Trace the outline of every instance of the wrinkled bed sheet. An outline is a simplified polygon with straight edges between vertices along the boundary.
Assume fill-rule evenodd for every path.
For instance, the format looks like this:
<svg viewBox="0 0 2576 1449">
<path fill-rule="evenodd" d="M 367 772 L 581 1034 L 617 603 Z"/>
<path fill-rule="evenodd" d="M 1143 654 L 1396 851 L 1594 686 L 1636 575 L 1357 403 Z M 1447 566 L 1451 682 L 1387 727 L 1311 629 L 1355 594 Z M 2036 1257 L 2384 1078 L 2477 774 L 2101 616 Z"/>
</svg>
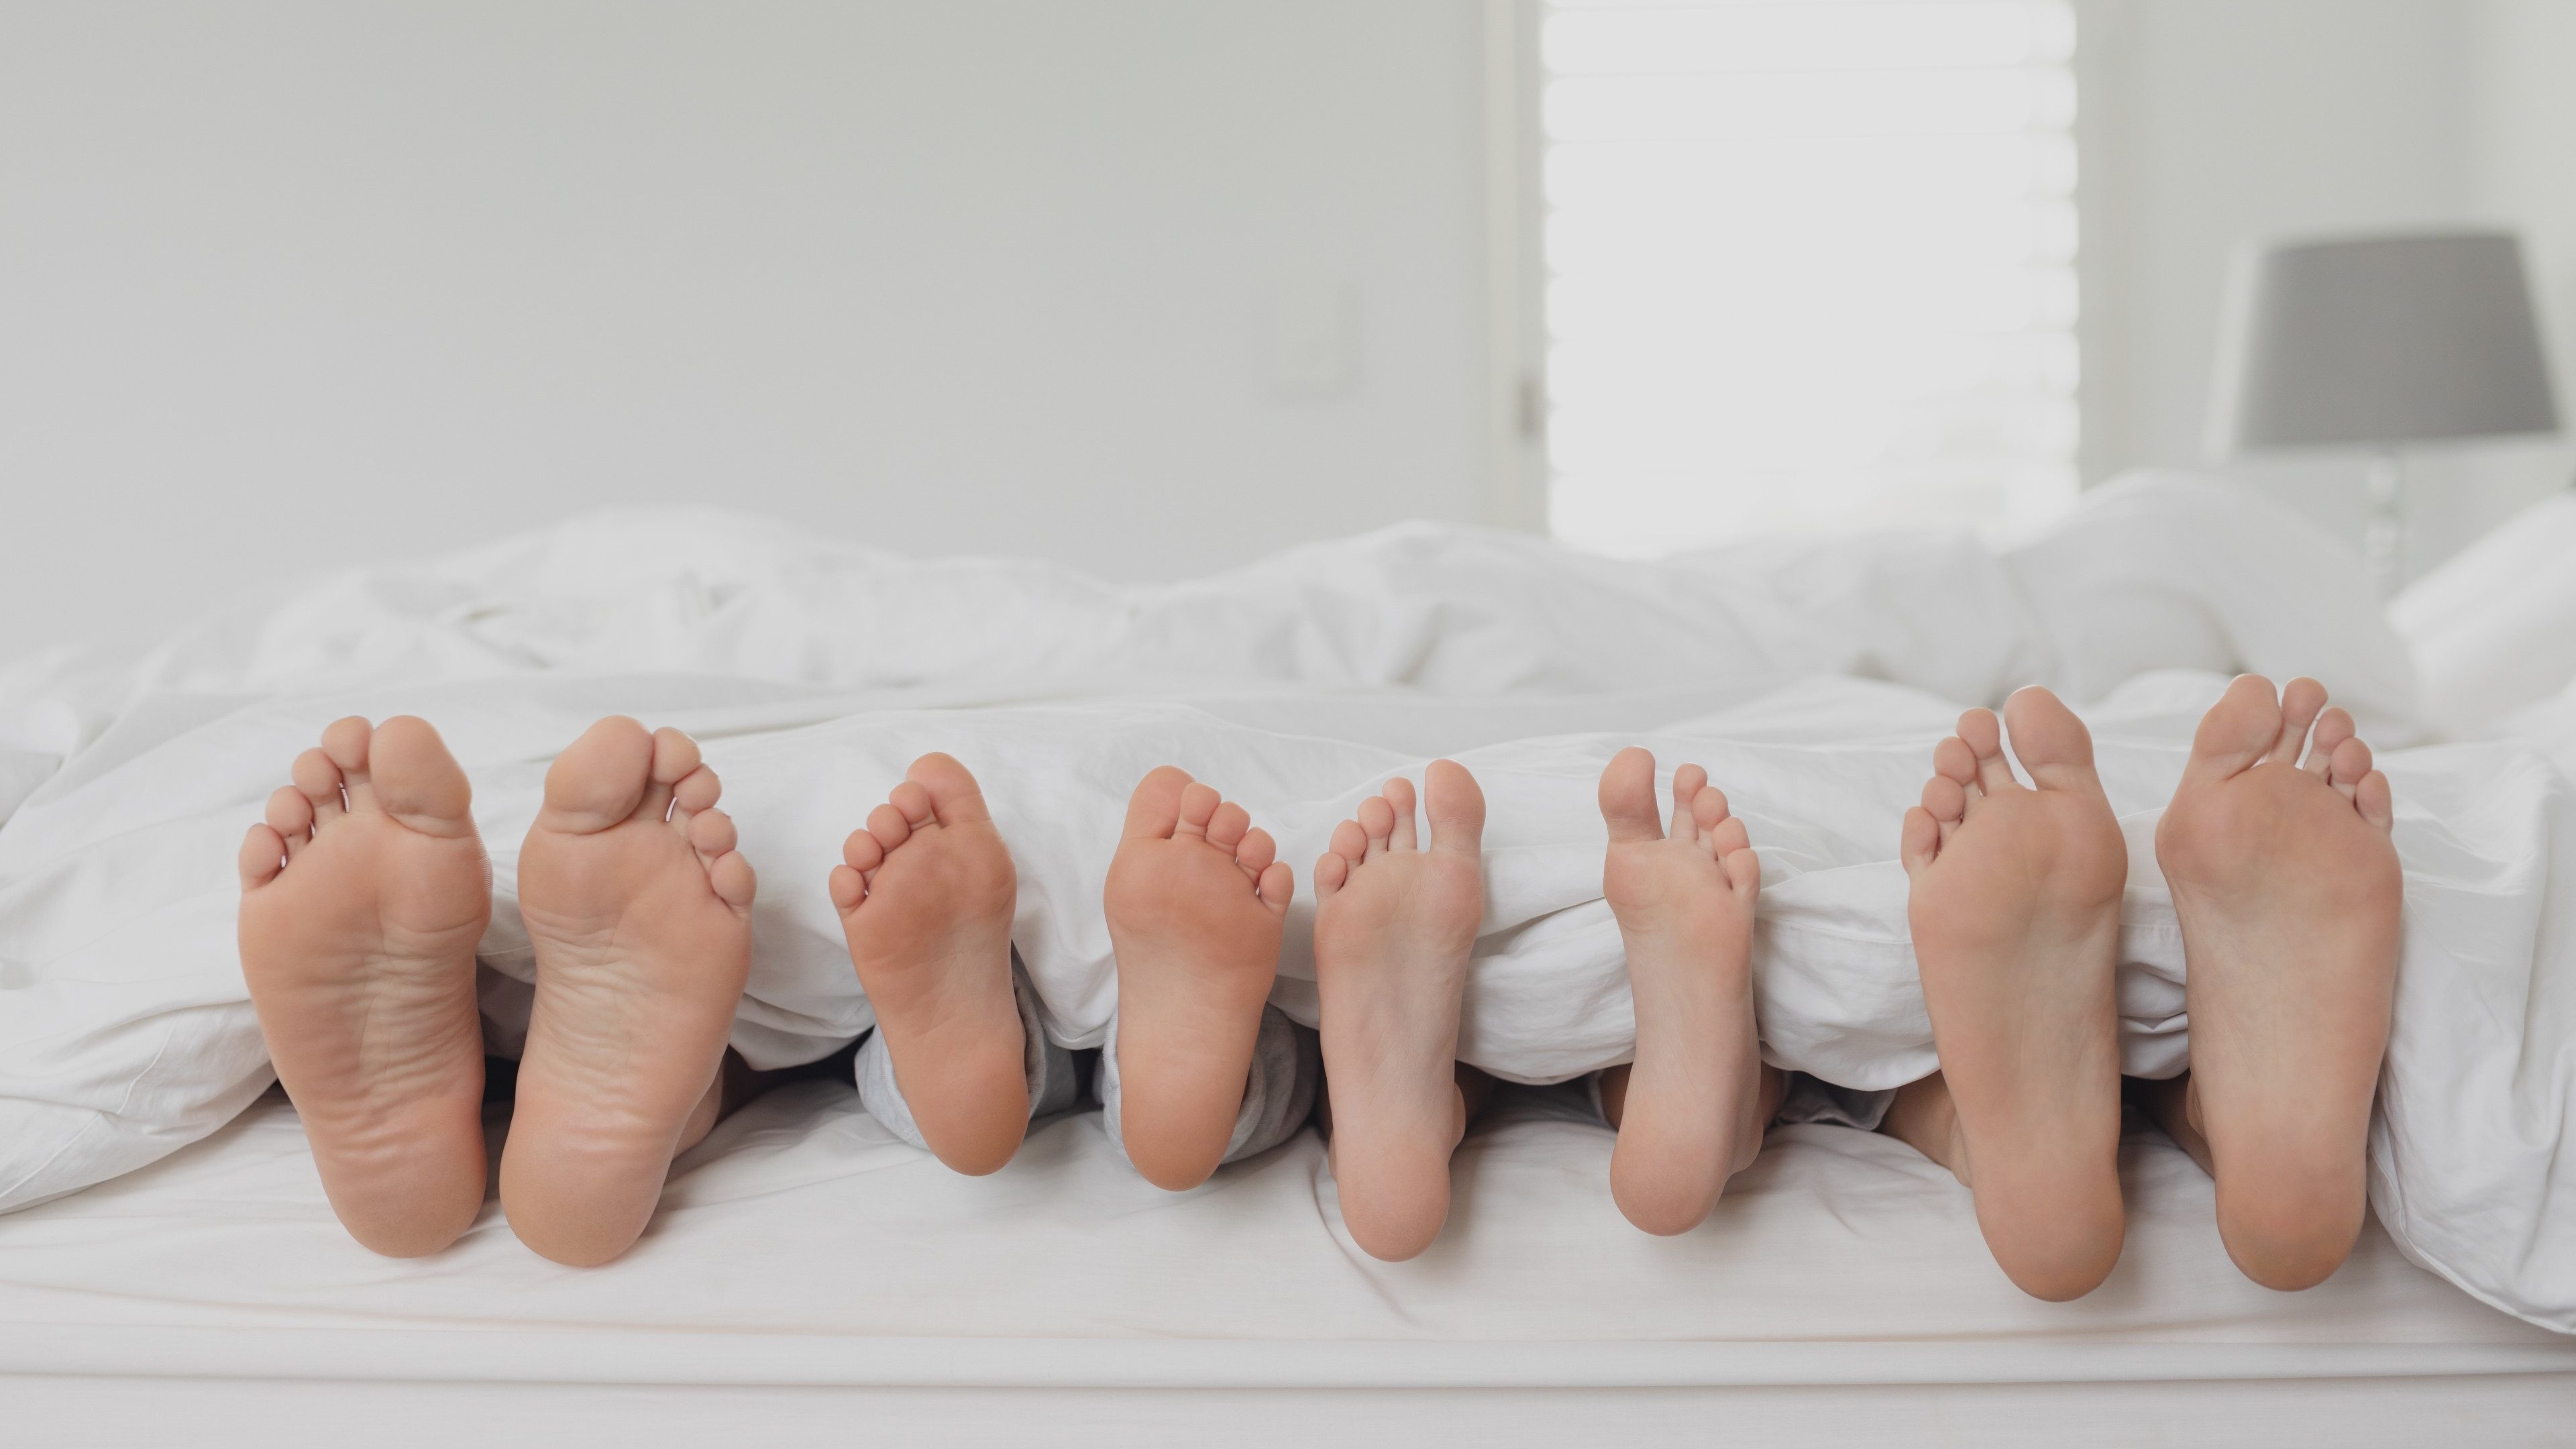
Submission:
<svg viewBox="0 0 2576 1449">
<path fill-rule="evenodd" d="M 426 563 L 361 570 L 209 621 L 133 668 L 38 660 L 0 683 L 0 1209 L 26 1206 L 132 1170 L 222 1126 L 272 1080 L 234 956 L 234 847 L 291 758 L 337 716 L 422 713 L 470 771 L 497 879 L 482 991 L 498 1048 L 524 1023 L 531 962 L 513 891 L 515 855 L 551 755 L 601 713 L 629 713 L 700 737 L 762 881 L 754 968 L 734 1044 L 759 1067 L 818 1059 L 871 1025 L 822 885 L 842 838 L 922 751 L 949 750 L 980 774 L 1023 882 L 1014 936 L 1060 1041 L 1096 1045 L 1115 1009 L 1115 975 L 1097 902 L 1128 790 L 1153 764 L 1176 762 L 1245 802 L 1303 876 L 1335 822 L 1389 775 L 1447 753 L 1474 769 L 1489 796 L 1488 905 L 1470 983 L 1461 1055 L 1509 1079 L 1552 1082 L 1625 1059 L 1634 1034 L 1617 935 L 1600 895 L 1599 767 L 1627 743 L 1706 765 L 1750 825 L 1765 866 L 1756 967 L 1766 1055 L 1849 1087 L 1895 1086 L 1935 1065 L 1905 928 L 1896 825 L 1958 709 L 2040 681 L 2083 703 L 2131 850 L 2119 994 L 2126 1070 L 2171 1076 L 2188 1062 L 2179 935 L 2148 844 L 2198 715 L 2236 669 L 2322 677 L 2378 744 L 2461 740 L 2386 751 L 2409 890 L 2398 1011 L 2373 1139 L 2373 1204 L 2404 1251 L 2491 1304 L 2576 1332 L 2576 1186 L 2561 1166 L 2576 1075 L 2576 803 L 2549 755 L 2547 665 L 2493 640 L 2548 622 L 2547 586 L 2461 586 L 2449 575 L 2383 614 L 2356 559 L 2291 514 L 2211 482 L 2166 475 L 2106 486 L 2040 537 L 1997 551 L 1964 536 L 1907 533 L 1743 547 L 1645 564 L 1585 558 L 1521 536 L 1416 525 L 1289 553 L 1188 585 L 1122 589 L 1024 560 L 908 560 L 720 512 L 646 511 L 597 516 Z M 1275 1000 L 1312 1022 L 1311 897 L 1299 897 Z M 2418 669 L 2499 702 L 2477 722 L 2422 705 Z"/>
</svg>

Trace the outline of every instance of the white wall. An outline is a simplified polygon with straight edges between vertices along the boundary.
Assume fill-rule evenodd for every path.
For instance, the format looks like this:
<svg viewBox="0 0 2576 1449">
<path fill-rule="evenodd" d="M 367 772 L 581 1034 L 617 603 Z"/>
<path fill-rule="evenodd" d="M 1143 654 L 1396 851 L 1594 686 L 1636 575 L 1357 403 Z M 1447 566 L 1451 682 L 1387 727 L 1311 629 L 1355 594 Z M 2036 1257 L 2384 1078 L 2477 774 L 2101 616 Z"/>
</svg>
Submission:
<svg viewBox="0 0 2576 1449">
<path fill-rule="evenodd" d="M 0 3 L 0 660 L 69 638 L 139 642 L 258 578 L 460 543 L 602 503 L 712 497 L 902 549 L 1034 552 L 1126 578 L 1186 576 L 1306 539 L 1412 516 L 1475 518 L 1485 506 L 1480 58 L 1475 0 L 1145 0 L 698 4 L 127 0 L 84 4 Z M 1357 298 L 1353 380 L 1317 394 L 1278 385 L 1269 330 L 1280 285 L 1312 311 Z"/>
<path fill-rule="evenodd" d="M 2566 187 L 2566 77 L 2576 73 L 2576 44 L 2536 32 L 2576 17 L 2564 0 L 2518 3 L 2525 32 L 2505 43 L 2487 38 L 2477 4 L 2454 0 L 2082 0 L 2087 477 L 2098 479 L 2139 464 L 2210 466 L 2203 439 L 2226 270 L 2235 247 L 2247 238 L 2535 220 L 2517 196 L 2477 180 L 2496 147 L 2512 150 L 2522 171 Z M 2410 457 L 2408 571 L 2419 572 L 2565 480 L 2564 455 L 2547 444 L 2506 444 L 2418 453 Z M 2366 519 L 2359 462 L 2329 457 L 2228 463 L 2219 469 L 2288 500 L 2357 540 Z M 2498 52 L 2516 45 L 2534 101 L 2509 115 L 2482 115 L 2472 101 L 2489 93 Z M 2539 108 L 2543 91 L 2560 106 L 2553 131 Z"/>
</svg>

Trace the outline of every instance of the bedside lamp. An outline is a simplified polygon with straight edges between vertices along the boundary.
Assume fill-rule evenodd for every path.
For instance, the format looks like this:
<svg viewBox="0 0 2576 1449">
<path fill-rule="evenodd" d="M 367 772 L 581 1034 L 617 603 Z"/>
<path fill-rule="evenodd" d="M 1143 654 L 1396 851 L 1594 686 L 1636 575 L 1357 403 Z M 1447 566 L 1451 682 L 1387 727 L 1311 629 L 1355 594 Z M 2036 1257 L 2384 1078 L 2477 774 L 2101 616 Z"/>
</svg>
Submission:
<svg viewBox="0 0 2576 1449">
<path fill-rule="evenodd" d="M 2277 244 L 2240 254 L 2231 288 L 2210 419 L 2210 450 L 2221 457 L 2310 447 L 2367 449 L 2371 519 L 2364 548 L 2384 596 L 2396 587 L 2401 526 L 2402 451 L 2408 445 L 2557 431 L 2558 419 L 2517 237 L 2479 232 Z"/>
</svg>

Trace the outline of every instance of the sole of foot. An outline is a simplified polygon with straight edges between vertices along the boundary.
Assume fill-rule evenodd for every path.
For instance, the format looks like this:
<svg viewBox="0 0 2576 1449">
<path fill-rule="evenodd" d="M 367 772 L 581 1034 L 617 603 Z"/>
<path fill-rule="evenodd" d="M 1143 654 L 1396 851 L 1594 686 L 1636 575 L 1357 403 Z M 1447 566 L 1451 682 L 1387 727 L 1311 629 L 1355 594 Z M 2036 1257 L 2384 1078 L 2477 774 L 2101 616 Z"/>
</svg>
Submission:
<svg viewBox="0 0 2576 1449">
<path fill-rule="evenodd" d="M 686 735 L 616 716 L 597 723 L 556 760 L 546 776 L 544 803 L 523 844 L 518 870 L 521 909 L 535 949 L 537 982 L 511 1128 L 501 1163 L 501 1197 L 512 1227 L 526 1245 L 551 1260 L 580 1267 L 606 1262 L 631 1248 L 648 1223 L 673 1158 L 712 1127 L 720 1102 L 719 1068 L 749 966 L 754 872 L 735 848 L 734 824 L 716 807 L 721 785 Z"/>
<path fill-rule="evenodd" d="M 2183 930 L 2192 1054 L 2189 1111 L 2207 1141 L 2216 1174 L 2218 1227 L 2231 1257 L 2254 1281 L 2280 1289 L 2304 1288 L 2329 1276 L 2351 1250 L 2366 1209 L 2365 1153 L 2372 1103 L 2388 1037 L 2400 940 L 2403 875 L 2391 837 L 2391 791 L 2345 711 L 2326 707 L 2326 690 L 2313 679 L 2295 679 L 2276 697 L 2270 680 L 2238 678 L 2201 723 L 2181 782 L 2156 832 L 2156 851 Z"/>
<path fill-rule="evenodd" d="M 1712 1212 L 1728 1178 L 1748 1164 L 1761 1146 L 1763 1075 L 1756 1032 L 1751 953 L 1761 868 L 1744 825 L 1698 765 L 1684 765 L 1673 775 L 1670 829 L 1658 813 L 1653 755 L 1632 747 L 1614 756 L 1601 777 L 1598 800 L 1610 834 L 1604 865 L 1604 893 L 1619 926 L 1637 1018 L 1636 1056 L 1621 1093 L 1618 1135 L 1610 1169 L 1613 1198 L 1632 1225 L 1666 1236 L 1690 1231 Z"/>
<path fill-rule="evenodd" d="M 2089 732 L 2053 694 L 2032 687 L 2013 694 L 2004 709 L 2015 753 L 2032 777 L 2025 786 L 2003 753 L 2002 732 L 1992 711 L 1970 710 L 1935 751 L 1935 773 L 1904 823 L 1900 854 L 1910 880 L 1909 921 L 1942 1074 L 1954 1105 L 1964 1160 L 1948 1163 L 1973 1190 L 1979 1223 L 1998 1264 L 2023 1291 L 2054 1302 L 2079 1297 L 2099 1284 L 2116 1264 L 2126 1228 L 2116 1164 L 2122 1111 L 2114 982 L 2127 850 L 2093 766 Z"/>
<path fill-rule="evenodd" d="M 242 845 L 239 944 L 243 970 L 272 1060 L 305 1126 L 326 1193 L 341 1221 L 362 1244 L 383 1255 L 416 1256 L 443 1249 L 471 1226 L 484 1201 L 486 1161 L 480 1114 L 484 1061 L 475 988 L 475 951 L 491 910 L 490 867 L 470 814 L 470 787 L 434 729 L 419 719 L 399 716 L 373 728 L 363 717 L 338 720 L 292 766 L 294 785 L 278 790 Z"/>
<path fill-rule="evenodd" d="M 1025 1031 L 1015 1003 L 1010 934 L 1017 900 L 1015 868 L 971 772 L 948 754 L 929 754 L 912 763 L 904 780 L 844 844 L 845 863 L 832 872 L 828 888 L 843 925 L 851 959 L 885 1038 L 899 1086 L 930 1149 L 951 1169 L 975 1176 L 997 1171 L 1013 1156 L 1025 1134 L 1029 1111 Z"/>
<path fill-rule="evenodd" d="M 1314 873 L 1318 902 L 1314 937 L 1333 1166 L 1343 1220 L 1358 1246 L 1380 1260 L 1401 1261 L 1425 1251 L 1445 1225 L 1450 1201 L 1450 1161 L 1469 1120 L 1456 1062 L 1464 986 L 1483 911 L 1480 847 L 1485 808 L 1480 789 L 1465 767 L 1440 759 L 1425 770 L 1423 791 L 1429 848 L 1419 846 L 1413 785 L 1397 778 L 1338 826 Z"/>
<path fill-rule="evenodd" d="M 1274 981 L 1294 879 L 1268 832 L 1252 827 L 1248 812 L 1176 767 L 1151 771 L 1135 789 L 1103 895 L 1118 980 L 1117 1064 L 1122 1098 L 1120 1136 L 1131 1163 L 1154 1185 L 1177 1192 L 1200 1185 L 1220 1166 L 1239 1116 L 1264 1007 Z"/>
</svg>

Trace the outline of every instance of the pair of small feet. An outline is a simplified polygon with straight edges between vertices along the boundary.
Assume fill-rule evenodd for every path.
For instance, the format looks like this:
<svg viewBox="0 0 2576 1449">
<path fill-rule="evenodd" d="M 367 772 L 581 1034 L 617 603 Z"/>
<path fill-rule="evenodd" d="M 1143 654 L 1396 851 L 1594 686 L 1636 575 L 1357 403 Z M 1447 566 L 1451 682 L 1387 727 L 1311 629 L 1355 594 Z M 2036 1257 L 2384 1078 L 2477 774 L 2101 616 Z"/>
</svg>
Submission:
<svg viewBox="0 0 2576 1449">
<path fill-rule="evenodd" d="M 2277 695 L 2268 679 L 2243 676 L 2206 715 L 2156 837 L 2156 855 L 2183 931 L 2193 1063 L 2187 1083 L 2150 1092 L 2160 1122 L 2214 1174 L 2220 1235 L 2233 1259 L 2255 1282 L 2291 1290 L 2323 1280 L 2349 1253 L 2365 1214 L 2364 1157 L 2372 1099 L 2390 1025 L 2402 892 L 2388 782 L 2319 683 L 2299 678 Z M 2114 981 L 2128 855 L 2081 722 L 2045 689 L 2016 692 L 2003 714 L 2029 785 L 2016 778 L 1993 713 L 1971 710 L 1935 752 L 1935 773 L 1903 827 L 1911 929 L 1942 1072 L 1899 1093 L 1887 1129 L 1949 1166 L 1973 1190 L 1980 1226 L 2001 1267 L 2026 1292 L 2057 1301 L 2089 1293 L 2117 1263 L 2125 1226 L 2117 1166 L 2122 1094 Z"/>
<path fill-rule="evenodd" d="M 409 1257 L 442 1249 L 472 1225 L 484 1201 L 483 1050 L 474 952 L 491 914 L 491 875 L 463 771 L 427 722 L 401 716 L 372 727 L 363 717 L 339 720 L 301 757 L 242 846 L 239 936 L 244 973 L 274 1065 L 305 1126 L 327 1196 L 352 1235 L 376 1252 Z M 687 736 L 615 717 L 596 724 L 555 761 L 517 863 L 521 910 L 535 951 L 537 982 L 499 1184 L 511 1227 L 538 1253 L 567 1264 L 601 1263 L 627 1250 L 648 1223 L 672 1157 L 705 1135 L 720 1107 L 719 1067 L 749 964 L 754 877 L 717 802 L 721 785 Z"/>
</svg>

